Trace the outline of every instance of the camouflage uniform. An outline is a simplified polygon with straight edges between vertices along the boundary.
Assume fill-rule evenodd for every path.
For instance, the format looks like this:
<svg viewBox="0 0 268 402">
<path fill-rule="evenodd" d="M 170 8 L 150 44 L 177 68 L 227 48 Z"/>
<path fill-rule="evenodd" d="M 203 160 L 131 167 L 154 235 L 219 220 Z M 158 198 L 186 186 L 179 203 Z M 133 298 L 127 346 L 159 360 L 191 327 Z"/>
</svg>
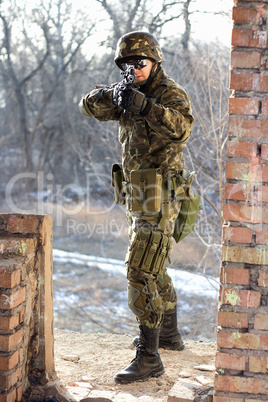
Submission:
<svg viewBox="0 0 268 402">
<path fill-rule="evenodd" d="M 184 89 L 167 76 L 161 66 L 155 77 L 150 80 L 150 85 L 146 84 L 138 88 L 152 103 L 149 113 L 144 116 L 127 112 L 113 104 L 113 89 L 115 85 L 95 89 L 81 99 L 80 110 L 84 115 L 92 116 L 101 121 L 114 120 L 119 121 L 119 140 L 122 145 L 122 163 L 124 179 L 129 184 L 131 171 L 143 169 L 157 168 L 166 182 L 180 172 L 184 165 L 182 153 L 189 138 L 193 121 L 189 99 Z M 164 310 L 171 310 L 176 304 L 176 295 L 171 279 L 166 271 L 165 264 L 157 269 L 152 264 L 145 268 L 140 262 L 132 264 L 130 256 L 133 249 L 137 248 L 144 240 L 143 234 L 160 235 L 160 240 L 157 244 L 158 250 L 153 251 L 164 256 L 165 261 L 169 255 L 171 246 L 171 239 L 174 229 L 174 224 L 179 212 L 180 204 L 176 199 L 172 189 L 168 194 L 168 212 L 163 220 L 163 210 L 155 213 L 133 213 L 130 206 L 126 203 L 126 212 L 130 230 L 130 241 L 126 259 L 128 283 L 128 304 L 140 323 L 150 328 L 159 328 L 161 324 Z M 148 43 L 141 41 L 132 42 L 133 54 L 149 56 L 146 50 Z M 120 48 L 116 62 L 120 68 L 118 61 L 124 57 L 124 47 L 121 54 Z M 162 60 L 162 56 L 157 48 L 157 54 L 156 59 Z M 164 248 L 161 244 L 167 240 Z"/>
</svg>

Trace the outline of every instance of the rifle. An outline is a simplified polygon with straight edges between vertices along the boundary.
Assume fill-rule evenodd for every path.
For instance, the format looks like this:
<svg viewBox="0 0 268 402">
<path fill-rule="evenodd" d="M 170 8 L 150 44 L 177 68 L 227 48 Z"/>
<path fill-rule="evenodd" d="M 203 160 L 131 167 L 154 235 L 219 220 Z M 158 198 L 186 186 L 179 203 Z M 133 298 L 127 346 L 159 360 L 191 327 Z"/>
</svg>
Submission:
<svg viewBox="0 0 268 402">
<path fill-rule="evenodd" d="M 126 68 L 127 69 L 121 72 L 121 73 L 124 77 L 122 81 L 118 84 L 118 90 L 123 92 L 126 91 L 130 91 L 133 87 L 136 76 L 135 75 L 135 71 L 133 66 L 131 65 L 130 65 Z M 123 97 L 119 95 L 118 100 L 119 104 L 123 102 Z"/>
<path fill-rule="evenodd" d="M 144 101 L 145 97 L 144 94 L 134 87 L 134 82 L 136 78 L 135 73 L 134 66 L 130 65 L 125 70 L 120 73 L 124 76 L 122 81 L 118 83 L 115 88 L 115 92 L 113 96 L 114 102 L 116 104 L 126 111 L 134 113 L 139 113 L 145 107 L 146 103 Z"/>
</svg>

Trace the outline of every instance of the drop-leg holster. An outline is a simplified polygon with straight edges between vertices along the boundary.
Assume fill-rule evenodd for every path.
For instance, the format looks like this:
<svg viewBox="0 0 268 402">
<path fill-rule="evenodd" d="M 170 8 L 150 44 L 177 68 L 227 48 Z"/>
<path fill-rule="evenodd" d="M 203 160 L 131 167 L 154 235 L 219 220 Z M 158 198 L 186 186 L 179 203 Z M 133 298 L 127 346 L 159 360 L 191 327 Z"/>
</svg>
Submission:
<svg viewBox="0 0 268 402">
<path fill-rule="evenodd" d="M 140 334 L 138 343 L 137 347 L 136 356 L 126 368 L 120 372 L 116 374 L 114 378 L 116 382 L 121 383 L 127 383 L 137 381 L 144 381 L 151 377 L 157 377 L 163 374 L 165 370 L 158 351 L 159 341 L 159 328 L 150 328 L 144 325 L 140 325 Z"/>
</svg>

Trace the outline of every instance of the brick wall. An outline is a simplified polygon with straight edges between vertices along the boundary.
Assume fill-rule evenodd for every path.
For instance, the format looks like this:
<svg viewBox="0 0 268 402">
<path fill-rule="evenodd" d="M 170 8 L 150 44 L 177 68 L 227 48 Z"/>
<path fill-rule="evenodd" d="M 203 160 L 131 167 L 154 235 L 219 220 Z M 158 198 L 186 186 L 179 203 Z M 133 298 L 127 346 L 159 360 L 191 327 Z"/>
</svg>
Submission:
<svg viewBox="0 0 268 402">
<path fill-rule="evenodd" d="M 230 83 L 228 144 L 227 148 L 224 216 L 221 277 L 221 286 L 219 302 L 216 367 L 217 371 L 214 387 L 214 402 L 248 402 L 268 400 L 268 224 L 268 42 L 267 38 L 268 8 L 268 1 L 247 1 L 234 1 Z"/>
<path fill-rule="evenodd" d="M 55 379 L 53 347 L 53 308 L 52 285 L 52 218 L 47 216 L 0 214 L 0 221 L 0 402 L 13 402 L 22 400 L 24 394 L 33 385 L 44 384 L 51 380 Z"/>
</svg>

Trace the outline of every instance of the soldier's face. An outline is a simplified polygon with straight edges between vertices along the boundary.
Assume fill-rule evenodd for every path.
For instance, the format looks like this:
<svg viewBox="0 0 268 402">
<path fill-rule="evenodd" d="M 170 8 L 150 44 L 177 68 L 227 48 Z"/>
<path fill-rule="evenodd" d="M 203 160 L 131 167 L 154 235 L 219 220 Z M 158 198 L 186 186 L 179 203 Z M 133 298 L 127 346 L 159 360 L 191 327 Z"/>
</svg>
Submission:
<svg viewBox="0 0 268 402">
<path fill-rule="evenodd" d="M 150 74 L 153 64 L 154 63 L 150 60 L 145 60 L 149 63 L 142 68 L 140 69 L 135 69 L 135 73 L 136 79 L 134 82 L 136 83 L 140 82 L 144 80 L 147 80 Z"/>
</svg>

